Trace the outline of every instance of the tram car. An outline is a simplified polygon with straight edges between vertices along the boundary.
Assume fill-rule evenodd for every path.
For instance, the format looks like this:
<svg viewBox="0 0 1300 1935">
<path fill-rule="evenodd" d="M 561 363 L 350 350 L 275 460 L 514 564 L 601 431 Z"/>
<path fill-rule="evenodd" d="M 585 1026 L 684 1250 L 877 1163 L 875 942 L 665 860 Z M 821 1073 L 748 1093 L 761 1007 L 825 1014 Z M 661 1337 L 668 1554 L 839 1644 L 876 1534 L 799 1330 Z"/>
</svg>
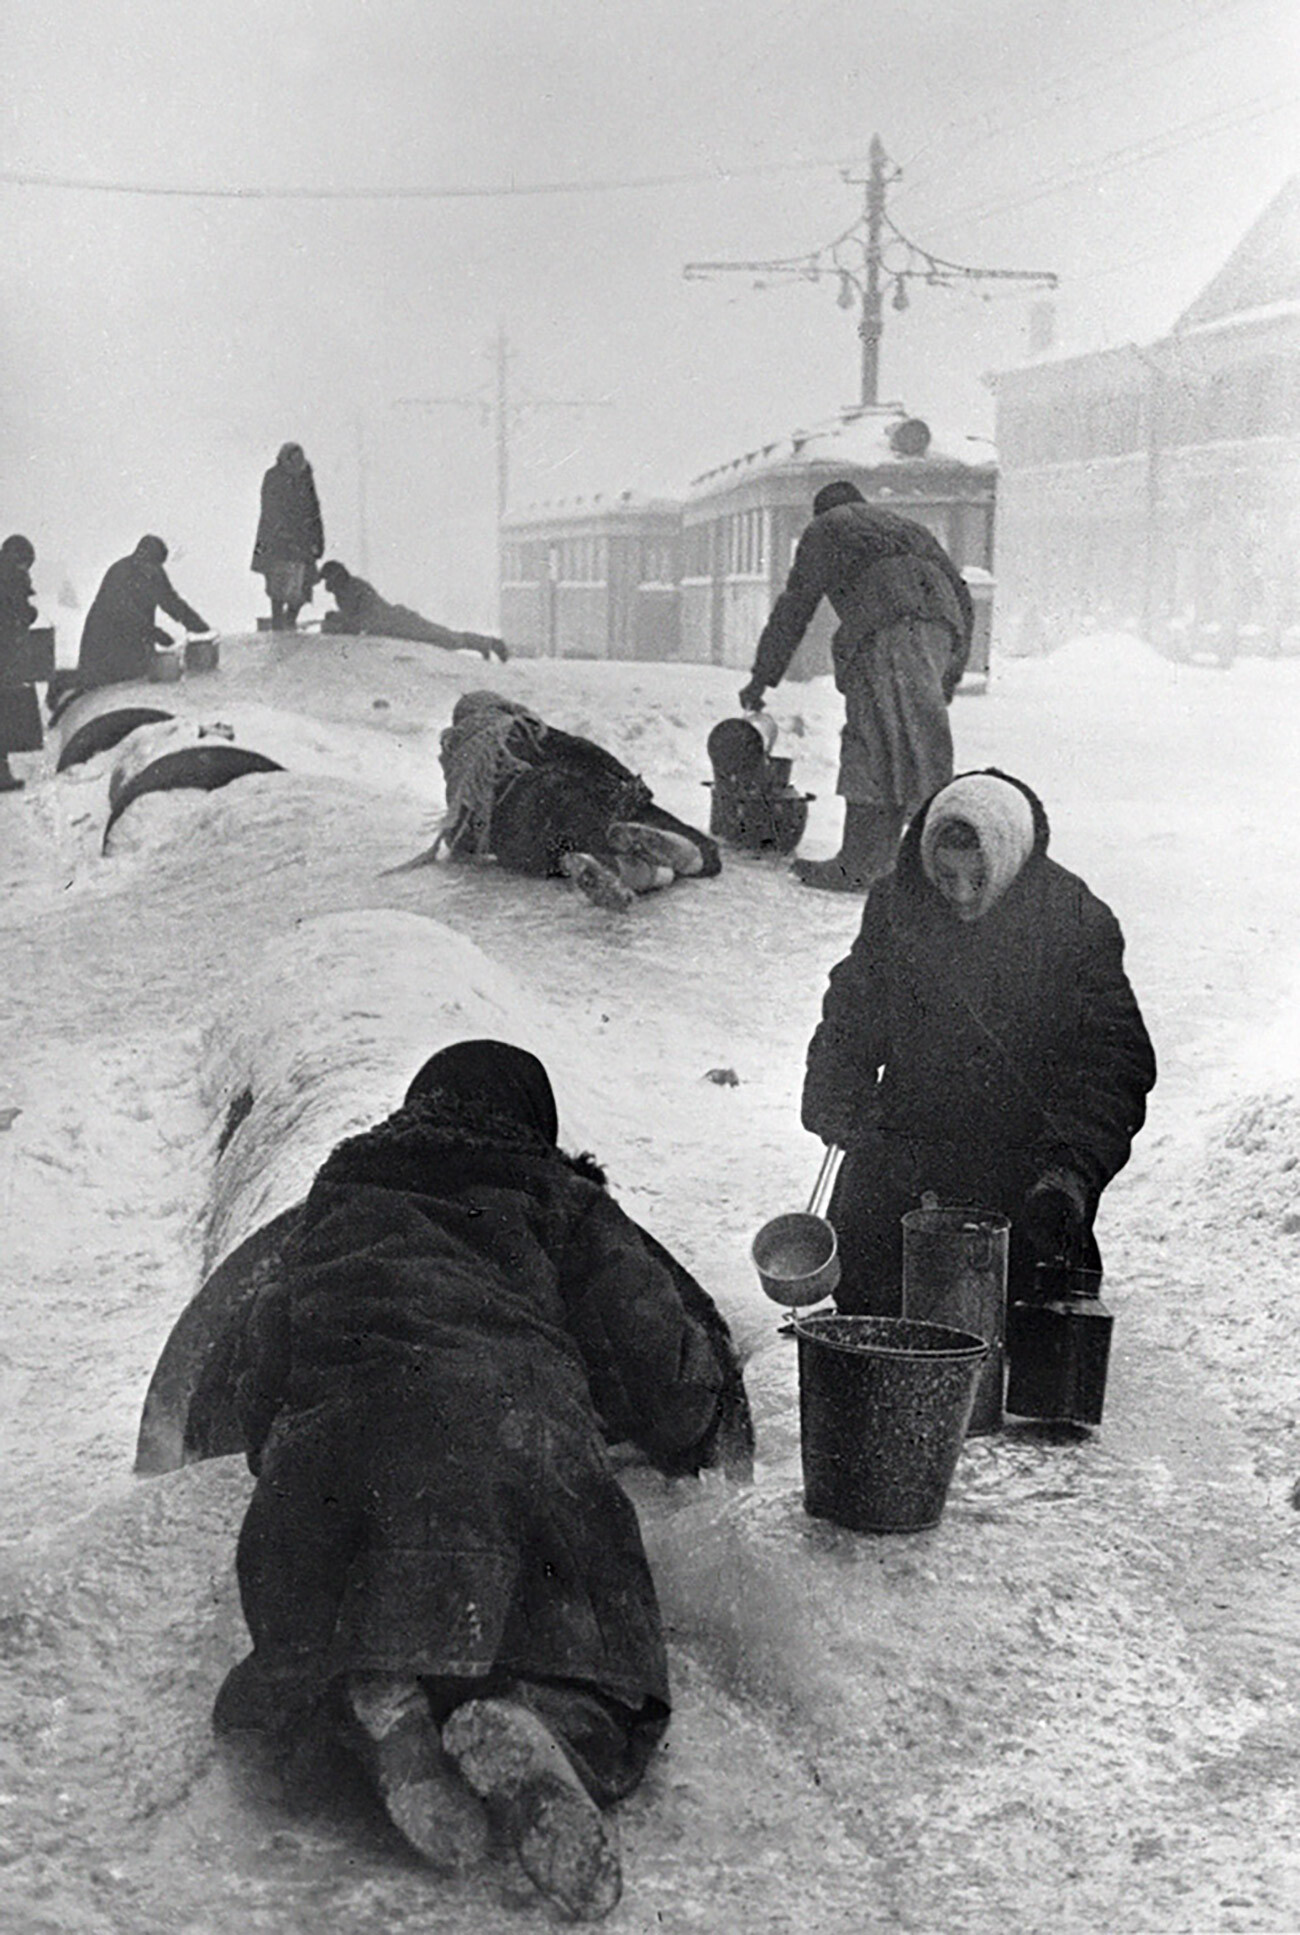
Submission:
<svg viewBox="0 0 1300 1935">
<path fill-rule="evenodd" d="M 500 625 L 513 650 L 536 656 L 659 661 L 681 657 L 678 606 L 681 504 L 673 499 L 642 497 L 626 490 L 618 495 L 539 505 L 506 516 L 501 523 Z"/>
<path fill-rule="evenodd" d="M 824 427 L 800 432 L 734 459 L 695 479 L 683 509 L 680 605 L 681 656 L 689 660 L 748 669 L 763 625 L 786 580 L 795 546 L 810 517 L 812 498 L 823 485 L 839 478 L 856 482 L 865 499 L 923 524 L 938 538 L 968 581 L 976 607 L 976 630 L 968 671 L 971 682 L 987 681 L 991 624 L 993 526 L 998 464 L 987 442 L 971 438 L 937 440 L 928 424 L 896 404 L 858 407 Z M 829 673 L 834 615 L 823 601 L 786 677 L 804 679 Z"/>
</svg>

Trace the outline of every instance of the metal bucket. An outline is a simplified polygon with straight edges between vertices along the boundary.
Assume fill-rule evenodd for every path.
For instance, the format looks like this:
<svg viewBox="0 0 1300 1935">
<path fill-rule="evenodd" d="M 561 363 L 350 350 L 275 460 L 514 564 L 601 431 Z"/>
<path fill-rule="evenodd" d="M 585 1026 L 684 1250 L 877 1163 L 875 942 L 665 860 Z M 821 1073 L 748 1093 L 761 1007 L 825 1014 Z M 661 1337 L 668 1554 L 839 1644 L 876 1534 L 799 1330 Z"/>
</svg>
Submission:
<svg viewBox="0 0 1300 1935">
<path fill-rule="evenodd" d="M 169 647 L 155 646 L 149 668 L 149 678 L 152 682 L 167 683 L 180 681 L 182 674 L 182 656 L 180 646 Z"/>
<path fill-rule="evenodd" d="M 187 675 L 209 673 L 219 669 L 219 642 L 216 634 L 199 634 L 188 637 L 184 649 L 184 668 Z"/>
<path fill-rule="evenodd" d="M 778 728 L 774 719 L 765 712 L 754 712 L 723 720 L 713 728 L 706 743 L 707 752 L 716 774 L 734 779 L 754 777 L 775 743 Z"/>
<path fill-rule="evenodd" d="M 966 1433 L 981 1367 L 989 1354 L 985 1340 L 967 1331 L 908 1319 L 813 1315 L 792 1320 L 799 1353 L 801 1446 L 806 1512 L 860 1532 L 915 1532 L 938 1524 Z"/>
<path fill-rule="evenodd" d="M 1003 1422 L 1004 1347 L 1006 1328 L 1006 1286 L 1010 1222 L 1006 1216 L 967 1206 L 930 1206 L 903 1215 L 902 1313 L 905 1317 L 952 1326 L 981 1336 L 990 1347 L 976 1394 L 968 1430 L 973 1436 L 999 1431 Z"/>
<path fill-rule="evenodd" d="M 751 1254 L 764 1292 L 776 1302 L 795 1307 L 817 1302 L 831 1294 L 841 1280 L 836 1232 L 822 1213 L 829 1200 L 844 1151 L 833 1145 L 828 1147 L 806 1212 L 789 1212 L 771 1219 L 762 1226 L 752 1241 Z"/>
</svg>

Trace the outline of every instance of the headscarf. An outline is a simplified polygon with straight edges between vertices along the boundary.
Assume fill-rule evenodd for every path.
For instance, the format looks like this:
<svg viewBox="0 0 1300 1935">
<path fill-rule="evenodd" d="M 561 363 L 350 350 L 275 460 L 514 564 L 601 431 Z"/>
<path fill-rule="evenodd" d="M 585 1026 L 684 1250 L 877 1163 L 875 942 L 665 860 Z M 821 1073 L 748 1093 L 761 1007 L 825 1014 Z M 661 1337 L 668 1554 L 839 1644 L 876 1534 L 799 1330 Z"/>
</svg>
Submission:
<svg viewBox="0 0 1300 1935">
<path fill-rule="evenodd" d="M 822 487 L 814 496 L 812 508 L 814 517 L 846 504 L 865 502 L 863 494 L 857 485 L 848 480 L 837 480 Z"/>
<path fill-rule="evenodd" d="M 295 442 L 285 442 L 280 448 L 277 454 L 277 465 L 294 470 L 307 467 L 305 454 L 301 445 Z"/>
<path fill-rule="evenodd" d="M 431 1056 L 412 1080 L 403 1102 L 406 1107 L 429 1094 L 477 1104 L 537 1132 L 554 1146 L 558 1138 L 558 1114 L 552 1087 L 543 1062 L 528 1051 L 497 1040 L 484 1038 L 457 1042 Z"/>
<path fill-rule="evenodd" d="M 160 567 L 164 564 L 168 556 L 168 547 L 160 537 L 148 533 L 138 541 L 134 553 L 135 557 L 143 563 Z"/>
<path fill-rule="evenodd" d="M 339 560 L 327 560 L 319 568 L 318 577 L 332 595 L 342 589 L 351 581 L 351 573 Z"/>
<path fill-rule="evenodd" d="M 14 534 L 5 538 L 0 548 L 0 556 L 13 561 L 21 568 L 29 569 L 35 560 L 35 550 L 30 540 L 21 534 Z"/>
<path fill-rule="evenodd" d="M 920 838 L 921 865 L 928 880 L 935 886 L 934 854 L 944 829 L 958 822 L 972 827 L 977 837 L 986 872 L 985 886 L 971 918 L 980 919 L 1007 891 L 1032 853 L 1035 841 L 1034 813 L 1026 793 L 1010 780 L 991 773 L 974 772 L 957 777 L 934 796 L 927 810 Z"/>
<path fill-rule="evenodd" d="M 523 738 L 525 749 L 536 748 L 546 730 L 544 722 L 529 709 L 490 690 L 482 689 L 463 694 L 455 704 L 450 725 L 441 735 L 440 756 L 445 779 L 447 806 L 439 837 L 455 852 L 486 853 L 493 807 L 500 785 L 529 766 L 529 759 L 518 750 L 518 739 Z M 506 744 L 519 727 L 515 748 Z"/>
</svg>

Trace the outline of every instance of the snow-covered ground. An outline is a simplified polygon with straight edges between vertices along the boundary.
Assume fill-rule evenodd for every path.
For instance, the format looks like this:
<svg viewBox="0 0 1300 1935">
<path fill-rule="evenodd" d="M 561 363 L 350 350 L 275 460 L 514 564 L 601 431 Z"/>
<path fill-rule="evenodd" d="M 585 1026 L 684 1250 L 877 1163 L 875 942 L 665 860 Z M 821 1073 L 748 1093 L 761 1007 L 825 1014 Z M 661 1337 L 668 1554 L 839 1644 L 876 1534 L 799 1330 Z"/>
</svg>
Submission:
<svg viewBox="0 0 1300 1935">
<path fill-rule="evenodd" d="M 630 1212 L 679 1250 L 726 1309 L 747 1354 L 761 1460 L 752 1491 L 630 1473 L 670 1622 L 678 1705 L 667 1747 L 624 1815 L 626 1894 L 610 1928 L 641 1931 L 1290 1930 L 1300 1927 L 1300 1864 L 1294 1836 L 1300 1693 L 1292 1488 L 1300 1472 L 1293 1289 L 1300 1267 L 1300 904 L 1292 885 L 1300 800 L 1300 664 L 1174 667 L 1131 638 L 1092 638 L 998 668 L 991 690 L 954 706 L 959 766 L 999 763 L 1041 791 L 1056 853 L 1115 907 L 1162 1067 L 1147 1129 L 1104 1206 L 1101 1230 L 1117 1336 L 1105 1430 L 1081 1444 L 1019 1430 L 967 1444 L 941 1527 L 913 1538 L 858 1539 L 801 1512 L 794 1357 L 748 1263 L 749 1236 L 770 1213 L 805 1201 L 821 1152 L 797 1123 L 803 1058 L 828 969 L 850 944 L 860 905 L 800 888 L 781 862 L 730 854 L 718 881 L 682 884 L 612 919 L 561 886 L 446 865 L 386 873 L 427 844 L 441 805 L 436 738 L 459 691 L 489 683 L 627 759 L 671 809 L 705 824 L 708 728 L 735 709 L 737 675 L 716 668 L 529 661 L 499 667 L 398 643 L 265 637 L 223 640 L 219 674 L 122 694 L 227 726 L 285 766 L 209 793 L 148 794 L 129 807 L 101 853 L 114 751 L 56 777 L 53 754 L 24 761 L 28 791 L 0 800 L 0 1204 L 0 1654 L 0 1926 L 19 1935 L 151 1935 L 521 1929 L 547 1920 L 495 1871 L 451 1889 L 418 1868 L 355 1790 L 280 1797 L 215 1755 L 210 1698 L 243 1642 L 230 1555 L 250 1480 L 237 1459 L 140 1480 L 130 1470 L 143 1390 L 171 1323 L 216 1261 L 300 1191 L 336 1137 L 388 1111 L 425 1055 L 458 1032 L 501 1032 L 537 1047 L 554 1073 L 567 1144 L 596 1149 Z M 823 680 L 772 696 L 798 782 L 816 794 L 803 851 L 832 850 L 838 697 Z"/>
</svg>

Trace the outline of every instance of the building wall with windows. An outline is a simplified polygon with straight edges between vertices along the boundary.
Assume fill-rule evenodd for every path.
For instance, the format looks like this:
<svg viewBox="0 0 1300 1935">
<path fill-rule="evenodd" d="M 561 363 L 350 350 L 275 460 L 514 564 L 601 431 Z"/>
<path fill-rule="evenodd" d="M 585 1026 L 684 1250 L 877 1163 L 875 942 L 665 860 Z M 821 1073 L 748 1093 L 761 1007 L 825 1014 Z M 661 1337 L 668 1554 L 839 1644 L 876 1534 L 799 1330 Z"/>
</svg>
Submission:
<svg viewBox="0 0 1300 1935">
<path fill-rule="evenodd" d="M 1300 202 L 1300 177 L 1271 204 L 1223 269 L 1167 335 L 1151 343 L 1038 363 L 994 376 L 1001 471 L 997 551 L 999 641 L 1010 650 L 1044 650 L 1084 626 L 1135 630 L 1175 653 L 1300 650 Z"/>
</svg>

